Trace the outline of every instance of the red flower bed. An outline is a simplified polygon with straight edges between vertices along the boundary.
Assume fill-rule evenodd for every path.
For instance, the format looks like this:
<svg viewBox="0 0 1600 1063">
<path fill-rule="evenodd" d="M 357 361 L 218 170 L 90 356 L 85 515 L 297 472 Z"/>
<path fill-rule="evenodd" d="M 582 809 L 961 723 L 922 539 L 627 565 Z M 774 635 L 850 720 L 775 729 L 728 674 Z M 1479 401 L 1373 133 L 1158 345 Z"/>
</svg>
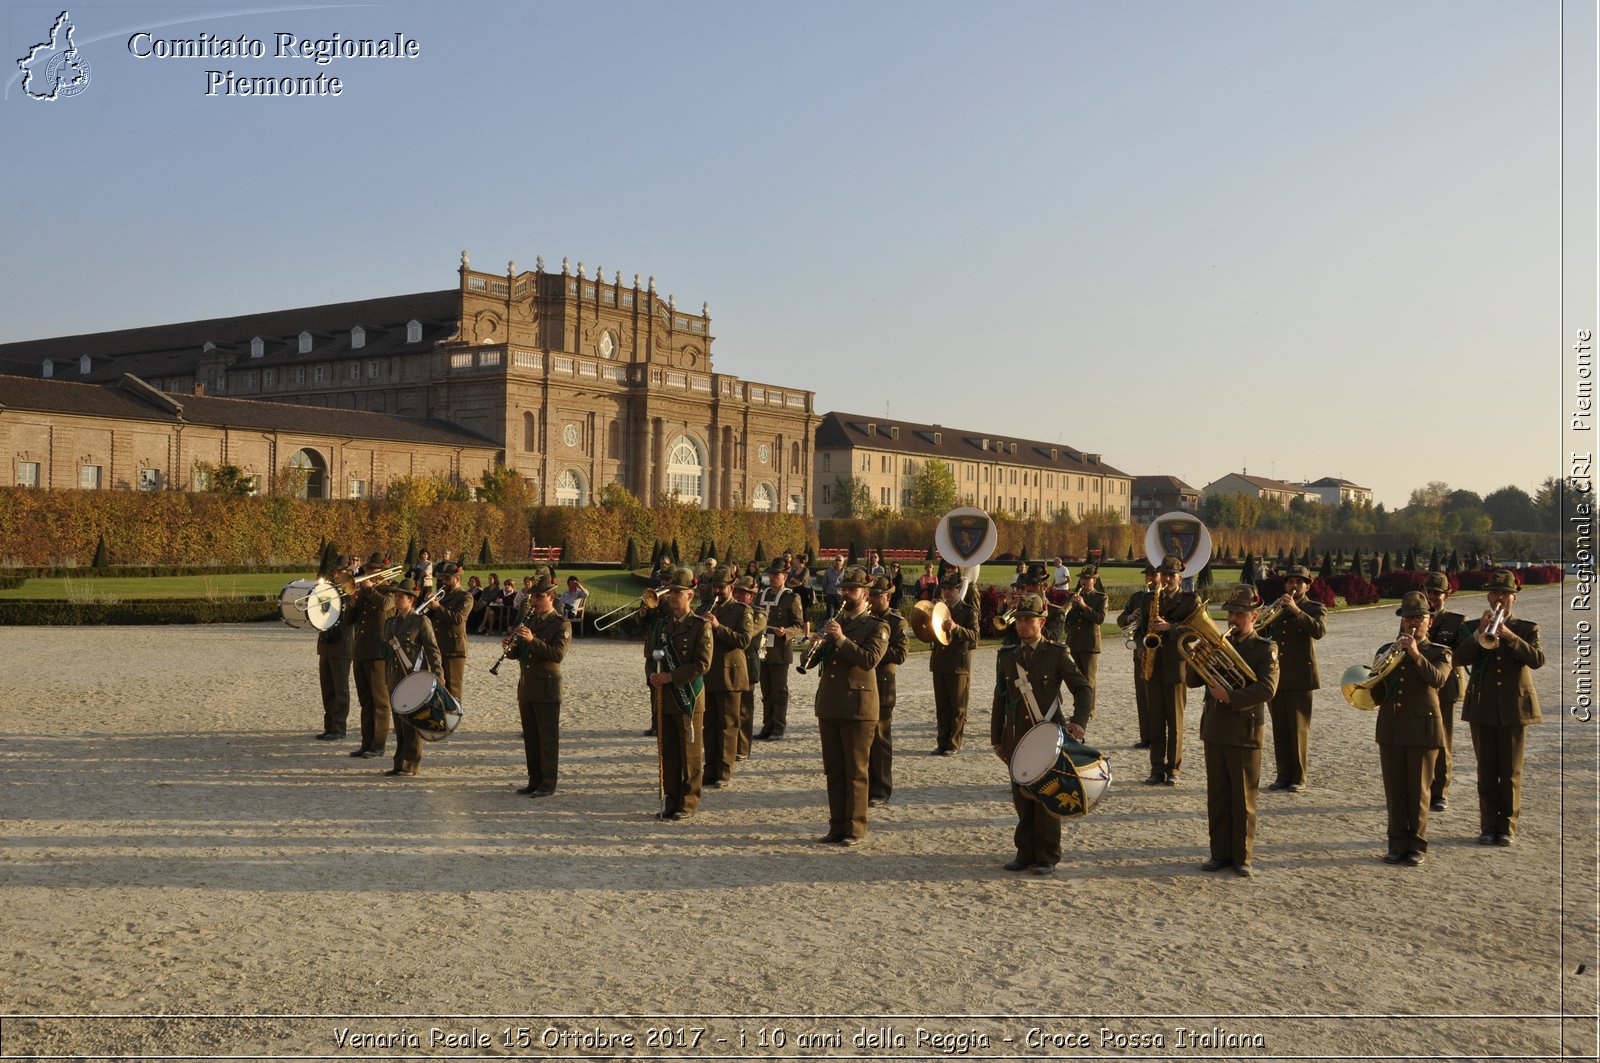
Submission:
<svg viewBox="0 0 1600 1063">
<path fill-rule="evenodd" d="M 1359 573 L 1347 572 L 1336 574 L 1327 581 L 1327 585 L 1337 595 L 1351 605 L 1365 605 L 1376 604 L 1380 598 L 1380 592 L 1376 586 Z"/>
<path fill-rule="evenodd" d="M 1508 570 L 1513 572 L 1520 586 L 1560 583 L 1564 581 L 1564 572 L 1560 565 L 1535 565 L 1522 568 Z M 1494 569 L 1482 568 L 1460 573 L 1460 588 L 1467 590 L 1482 590 L 1487 586 Z"/>
<path fill-rule="evenodd" d="M 1375 582 L 1383 598 L 1399 599 L 1409 592 L 1422 590 L 1427 577 L 1426 572 L 1410 572 L 1401 570 L 1380 574 Z"/>
</svg>

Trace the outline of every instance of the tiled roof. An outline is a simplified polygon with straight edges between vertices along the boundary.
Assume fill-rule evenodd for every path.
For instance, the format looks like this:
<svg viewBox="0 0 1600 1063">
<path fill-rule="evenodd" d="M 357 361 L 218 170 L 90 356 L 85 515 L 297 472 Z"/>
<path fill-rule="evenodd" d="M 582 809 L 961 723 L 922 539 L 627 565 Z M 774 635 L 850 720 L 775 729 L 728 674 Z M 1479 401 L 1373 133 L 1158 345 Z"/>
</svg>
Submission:
<svg viewBox="0 0 1600 1063">
<path fill-rule="evenodd" d="M 1347 487 L 1362 490 L 1369 490 L 1362 486 L 1341 478 L 1331 477 L 1324 477 L 1316 481 L 1303 485 L 1309 488 L 1322 487 Z"/>
<path fill-rule="evenodd" d="M 1231 473 L 1227 475 L 1235 476 L 1260 489 L 1265 490 L 1298 494 L 1302 493 L 1305 489 L 1300 486 L 1269 478 L 1250 475 L 1243 473 Z M 1208 487 L 1228 477 L 1224 476 Z"/>
<path fill-rule="evenodd" d="M 1085 453 L 1063 445 L 969 430 L 835 411 L 824 415 L 817 430 L 815 446 L 817 450 L 864 447 L 956 461 L 998 462 L 1077 473 L 1126 477 L 1126 473 L 1103 463 L 1091 463 Z M 1001 443 L 1007 444 L 1003 452 L 995 447 Z M 1010 444 L 1016 444 L 1016 453 L 1010 453 Z M 982 444 L 987 438 L 990 449 L 985 450 Z"/>
<path fill-rule="evenodd" d="M 500 449 L 498 444 L 444 420 L 401 417 L 365 411 L 307 406 L 250 399 L 165 394 L 132 375 L 113 385 L 0 375 L 0 409 L 20 409 L 40 412 L 286 432 L 466 447 Z"/>
<path fill-rule="evenodd" d="M 425 349 L 456 331 L 461 311 L 461 295 L 458 289 L 443 290 L 196 321 L 0 344 L 0 370 L 27 376 L 39 376 L 44 358 L 59 359 L 54 375 L 89 382 L 116 381 L 127 371 L 147 379 L 192 373 L 208 341 L 227 354 L 234 365 L 272 365 L 386 354 Z M 413 319 L 423 324 L 422 343 L 406 344 L 406 324 Z M 350 330 L 358 325 L 366 329 L 366 346 L 356 351 L 350 347 Z M 313 335 L 313 351 L 303 355 L 298 353 L 298 336 L 304 330 Z M 257 336 L 265 342 L 263 358 L 249 358 L 250 343 Z M 87 353 L 92 361 L 90 374 L 79 375 L 79 358 Z"/>
<path fill-rule="evenodd" d="M 1198 490 L 1176 477 L 1168 475 L 1149 475 L 1134 477 L 1131 490 L 1139 494 L 1150 494 L 1166 492 L 1172 492 L 1198 494 Z"/>
</svg>

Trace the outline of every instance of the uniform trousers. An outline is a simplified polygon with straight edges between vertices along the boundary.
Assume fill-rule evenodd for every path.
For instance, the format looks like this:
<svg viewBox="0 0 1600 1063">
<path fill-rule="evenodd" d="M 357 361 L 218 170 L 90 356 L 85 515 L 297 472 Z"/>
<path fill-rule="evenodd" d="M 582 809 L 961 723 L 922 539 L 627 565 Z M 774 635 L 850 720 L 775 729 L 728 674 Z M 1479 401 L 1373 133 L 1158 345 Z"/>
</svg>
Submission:
<svg viewBox="0 0 1600 1063">
<path fill-rule="evenodd" d="M 1164 680 L 1158 675 L 1146 684 L 1147 699 L 1151 725 L 1150 765 L 1153 774 L 1177 776 L 1182 766 L 1183 718 L 1188 689 L 1183 682 L 1173 683 Z"/>
<path fill-rule="evenodd" d="M 1156 729 L 1151 719 L 1150 703 L 1146 681 L 1141 676 L 1136 658 L 1134 666 L 1134 682 L 1139 740 L 1140 744 L 1147 747 L 1152 743 L 1152 737 Z"/>
<path fill-rule="evenodd" d="M 442 659 L 443 671 L 443 680 L 445 688 L 458 702 L 463 699 L 464 677 L 467 658 L 463 657 L 446 657 Z"/>
<path fill-rule="evenodd" d="M 755 693 L 753 688 L 739 692 L 739 731 L 737 739 L 736 759 L 748 759 L 752 748 Z M 757 666 L 751 670 L 759 676 L 759 670 Z"/>
<path fill-rule="evenodd" d="M 1453 743 L 1454 703 L 1446 705 L 1441 698 L 1441 714 L 1444 727 L 1444 746 L 1439 752 L 1434 771 L 1431 789 L 1430 801 L 1447 801 L 1453 766 Z"/>
<path fill-rule="evenodd" d="M 1204 743 L 1207 778 L 1207 807 L 1211 859 L 1240 865 L 1252 863 L 1257 796 L 1262 749 Z"/>
<path fill-rule="evenodd" d="M 381 752 L 386 745 L 392 712 L 386 665 L 382 659 L 353 661 L 353 667 L 356 690 L 360 706 L 361 748 Z"/>
<path fill-rule="evenodd" d="M 734 764 L 737 759 L 738 741 L 741 736 L 740 711 L 741 691 L 707 691 L 705 695 L 706 704 L 705 723 L 707 731 L 704 742 L 704 780 L 725 782 L 731 779 Z"/>
<path fill-rule="evenodd" d="M 422 742 L 419 731 L 405 718 L 396 713 L 391 712 L 396 740 L 396 749 L 393 760 L 393 768 L 398 771 L 416 772 L 419 767 L 422 754 Z"/>
<path fill-rule="evenodd" d="M 960 751 L 968 707 L 969 687 L 969 673 L 932 673 L 935 701 L 937 732 L 937 749 Z"/>
<path fill-rule="evenodd" d="M 1441 751 L 1437 748 L 1391 744 L 1379 744 L 1380 763 L 1386 803 L 1388 852 L 1402 856 L 1410 852 L 1425 853 L 1428 847 L 1426 836 L 1431 790 L 1437 754 Z"/>
<path fill-rule="evenodd" d="M 763 734 L 781 735 L 785 732 L 789 697 L 789 676 L 790 662 L 780 661 L 763 660 L 760 669 L 760 683 L 763 706 L 763 717 L 761 730 Z"/>
<path fill-rule="evenodd" d="M 1087 680 L 1091 686 L 1097 688 L 1097 665 L 1100 653 L 1092 651 L 1082 652 L 1068 648 L 1074 663 Z"/>
<path fill-rule="evenodd" d="M 819 719 L 822 757 L 827 784 L 829 807 L 829 833 L 847 837 L 860 838 L 866 835 L 870 750 L 876 727 L 876 721 L 847 719 Z"/>
<path fill-rule="evenodd" d="M 705 710 L 705 697 L 697 698 L 692 716 L 683 714 L 669 688 L 652 688 L 656 695 L 658 708 L 658 726 L 662 768 L 662 783 L 665 802 L 662 812 L 691 814 L 697 811 L 700 802 L 704 768 L 703 733 Z"/>
<path fill-rule="evenodd" d="M 1275 781 L 1282 786 L 1305 785 L 1308 759 L 1308 740 L 1314 691 L 1310 690 L 1286 690 L 1279 688 L 1271 699 L 1269 711 L 1272 726 L 1273 742 L 1276 770 Z"/>
<path fill-rule="evenodd" d="M 319 680 L 324 710 L 323 732 L 343 737 L 347 730 L 350 701 L 350 685 L 353 663 L 350 659 L 332 656 L 319 656 Z"/>
<path fill-rule="evenodd" d="M 891 797 L 893 788 L 892 759 L 893 755 L 891 729 L 893 715 L 885 714 L 880 707 L 880 718 L 874 728 L 869 755 L 869 777 L 868 798 L 885 802 Z"/>
<path fill-rule="evenodd" d="M 1014 842 L 1018 860 L 1029 865 L 1045 864 L 1054 865 L 1060 862 L 1062 854 L 1062 833 L 1061 820 L 1047 811 L 1041 803 L 1013 783 L 1011 787 L 1013 804 L 1018 816 L 1018 824 L 1014 831 Z"/>
<path fill-rule="evenodd" d="M 1525 725 L 1506 726 L 1471 722 L 1469 726 L 1478 768 L 1478 792 L 1480 811 L 1480 833 L 1515 835 L 1520 811 L 1520 793 Z"/>
<path fill-rule="evenodd" d="M 518 700 L 529 785 L 533 790 L 550 792 L 556 790 L 559 758 L 559 733 L 560 701 Z"/>
</svg>

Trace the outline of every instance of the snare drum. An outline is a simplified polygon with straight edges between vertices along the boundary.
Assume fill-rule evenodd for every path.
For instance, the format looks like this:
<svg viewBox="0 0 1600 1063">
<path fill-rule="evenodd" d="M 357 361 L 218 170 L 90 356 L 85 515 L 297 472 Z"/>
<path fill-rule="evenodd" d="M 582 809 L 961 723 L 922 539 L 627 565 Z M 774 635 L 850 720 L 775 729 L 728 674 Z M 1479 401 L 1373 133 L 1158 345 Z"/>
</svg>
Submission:
<svg viewBox="0 0 1600 1063">
<path fill-rule="evenodd" d="M 407 720 L 425 741 L 437 741 L 448 737 L 459 725 L 464 714 L 461 705 L 432 674 L 424 671 L 411 674 L 400 681 L 391 691 L 391 706 L 395 714 Z"/>
<path fill-rule="evenodd" d="M 1062 726 L 1051 720 L 1036 725 L 1023 735 L 1012 753 L 1010 771 L 1013 782 L 1057 817 L 1072 818 L 1085 815 L 1097 805 L 1111 784 L 1112 774 L 1109 762 L 1099 751 L 1070 739 Z"/>
<path fill-rule="evenodd" d="M 338 588 L 324 579 L 295 581 L 288 584 L 280 594 L 280 614 L 285 623 L 294 628 L 313 628 L 320 631 L 328 631 L 338 622 L 342 609 L 342 600 Z"/>
</svg>

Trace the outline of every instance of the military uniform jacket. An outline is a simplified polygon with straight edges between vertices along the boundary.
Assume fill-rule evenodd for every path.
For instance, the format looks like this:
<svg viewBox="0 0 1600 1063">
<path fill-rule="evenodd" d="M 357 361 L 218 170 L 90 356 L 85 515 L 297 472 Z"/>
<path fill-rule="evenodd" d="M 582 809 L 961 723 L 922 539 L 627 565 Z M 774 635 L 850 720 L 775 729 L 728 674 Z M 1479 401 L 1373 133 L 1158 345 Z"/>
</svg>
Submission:
<svg viewBox="0 0 1600 1063">
<path fill-rule="evenodd" d="M 518 701 L 539 702 L 558 702 L 562 696 L 562 662 L 569 648 L 572 627 L 559 610 L 553 609 L 542 616 L 528 616 L 523 622 L 533 634 L 532 641 L 513 640 L 506 657 L 520 661 Z"/>
<path fill-rule="evenodd" d="M 711 668 L 713 655 L 712 632 L 707 624 L 692 613 L 687 613 L 682 620 L 674 620 L 669 613 L 650 634 L 645 642 L 644 649 L 648 667 L 653 670 L 655 666 L 650 654 L 657 646 L 663 632 L 679 663 L 668 673 L 674 686 L 683 686 L 707 675 Z M 670 707 L 675 706 L 674 696 L 669 694 L 665 703 Z"/>
<path fill-rule="evenodd" d="M 1287 608 L 1261 634 L 1277 643 L 1279 650 L 1279 688 L 1285 690 L 1319 690 L 1320 682 L 1314 642 L 1326 634 L 1326 609 L 1322 604 L 1307 597 L 1297 603 L 1302 612 L 1297 615 Z"/>
<path fill-rule="evenodd" d="M 876 667 L 888 650 L 888 625 L 872 615 L 870 609 L 865 609 L 854 618 L 839 617 L 844 636 L 832 644 L 832 649 L 822 666 L 815 703 L 815 711 L 819 719 L 878 721 L 880 711 Z"/>
<path fill-rule="evenodd" d="M 741 691 L 750 689 L 750 678 L 745 650 L 750 643 L 754 629 L 752 610 L 737 601 L 729 601 L 715 606 L 712 611 L 721 626 L 712 630 L 713 655 L 710 669 L 706 676 L 706 689 L 713 691 Z"/>
<path fill-rule="evenodd" d="M 1037 646 L 1028 649 L 1019 644 L 1000 648 L 997 659 L 997 676 L 991 714 L 990 742 L 1009 760 L 1018 742 L 1034 724 L 1015 685 L 1019 678 L 1018 663 L 1028 674 L 1028 681 L 1041 713 L 1047 713 L 1065 685 L 1074 705 L 1069 721 L 1085 728 L 1093 714 L 1094 690 L 1073 662 L 1065 645 L 1041 639 Z M 1066 723 L 1064 705 L 1052 719 Z"/>
<path fill-rule="evenodd" d="M 1229 689 L 1230 702 L 1226 704 L 1216 702 L 1207 688 L 1199 733 L 1203 741 L 1221 745 L 1245 748 L 1261 748 L 1267 713 L 1266 706 L 1276 690 L 1278 678 L 1278 647 L 1272 642 L 1253 633 L 1238 642 L 1225 635 L 1258 679 L 1242 689 Z M 1204 686 L 1199 674 L 1191 674 L 1187 681 L 1190 686 Z"/>
<path fill-rule="evenodd" d="M 895 674 L 898 666 L 906 661 L 908 629 L 904 616 L 892 608 L 881 614 L 873 613 L 874 617 L 887 625 L 887 644 L 885 653 L 876 666 L 880 719 L 889 719 L 897 699 Z"/>
<path fill-rule="evenodd" d="M 1375 737 L 1379 744 L 1440 748 L 1444 747 L 1445 733 L 1437 689 L 1447 681 L 1451 668 L 1451 651 L 1441 646 L 1426 642 L 1418 648 L 1423 660 L 1413 663 L 1408 653 L 1389 677 L 1384 701 L 1378 706 Z"/>
<path fill-rule="evenodd" d="M 1539 629 L 1536 623 L 1511 617 L 1505 623 L 1521 640 L 1513 650 L 1506 639 L 1494 651 L 1484 651 L 1475 638 L 1481 619 L 1464 622 L 1454 655 L 1455 662 L 1468 668 L 1469 680 L 1461 718 L 1467 722 L 1503 726 L 1523 725 L 1541 722 L 1542 718 L 1530 671 L 1544 665 L 1545 655 L 1539 643 Z"/>
<path fill-rule="evenodd" d="M 353 651 L 354 626 L 348 622 L 348 615 L 342 615 L 332 628 L 318 633 L 317 644 L 317 656 L 346 661 L 351 660 Z"/>
<path fill-rule="evenodd" d="M 977 631 L 978 621 L 976 612 L 969 602 L 963 600 L 950 608 L 952 623 L 949 645 L 942 645 L 936 641 L 932 644 L 930 656 L 930 672 L 938 674 L 969 674 L 971 652 L 978 639 Z"/>
<path fill-rule="evenodd" d="M 1178 639 L 1183 632 L 1175 626 L 1161 635 L 1161 645 L 1157 651 L 1156 668 L 1151 682 L 1173 685 L 1184 683 L 1186 674 L 1185 663 L 1177 648 Z M 1173 624 L 1172 617 L 1187 618 L 1195 608 L 1205 607 L 1194 593 L 1180 592 L 1162 593 L 1160 605 L 1161 617 Z"/>
<path fill-rule="evenodd" d="M 389 595 L 373 587 L 369 583 L 363 586 L 354 599 L 355 629 L 353 640 L 353 659 L 368 661 L 384 659 L 384 635 L 386 622 L 393 614 L 393 602 Z"/>
<path fill-rule="evenodd" d="M 424 656 L 424 668 L 437 677 L 442 675 L 442 659 L 432 625 L 426 616 L 412 612 L 403 616 L 391 615 L 385 623 L 384 642 L 386 647 L 391 639 L 399 641 L 402 663 L 389 659 L 388 675 L 391 689 L 408 673 L 420 649 Z"/>
<path fill-rule="evenodd" d="M 750 638 L 745 650 L 747 665 L 747 674 L 751 679 L 751 689 L 757 684 L 760 660 L 760 649 L 766 627 L 766 612 L 757 606 L 753 605 L 747 608 L 751 623 Z"/>
<path fill-rule="evenodd" d="M 467 654 L 467 621 L 473 606 L 473 601 L 469 592 L 459 588 L 445 593 L 424 614 L 432 621 L 442 657 L 447 658 L 465 658 Z"/>
<path fill-rule="evenodd" d="M 1101 628 L 1106 616 L 1106 594 L 1100 591 L 1090 591 L 1081 595 L 1082 604 L 1075 604 L 1066 616 L 1066 629 L 1065 640 L 1070 648 L 1078 654 L 1097 653 L 1101 651 Z"/>
<path fill-rule="evenodd" d="M 792 589 L 785 587 L 779 596 L 772 598 L 770 587 L 757 598 L 766 613 L 766 629 L 801 628 L 805 621 L 803 609 L 798 597 Z M 772 646 L 767 650 L 766 661 L 785 664 L 792 663 L 793 652 L 787 635 L 777 634 Z"/>
<path fill-rule="evenodd" d="M 1445 610 L 1434 613 L 1430 624 L 1428 641 L 1454 651 L 1466 618 L 1463 614 Z M 1446 713 L 1461 698 L 1466 686 L 1466 671 L 1453 659 L 1450 673 L 1439 693 L 1439 703 Z"/>
<path fill-rule="evenodd" d="M 1148 589 L 1141 589 L 1132 594 L 1117 619 L 1118 627 L 1126 627 L 1130 621 L 1138 620 L 1134 632 L 1136 639 L 1142 638 L 1147 629 L 1147 605 L 1152 592 Z"/>
</svg>

